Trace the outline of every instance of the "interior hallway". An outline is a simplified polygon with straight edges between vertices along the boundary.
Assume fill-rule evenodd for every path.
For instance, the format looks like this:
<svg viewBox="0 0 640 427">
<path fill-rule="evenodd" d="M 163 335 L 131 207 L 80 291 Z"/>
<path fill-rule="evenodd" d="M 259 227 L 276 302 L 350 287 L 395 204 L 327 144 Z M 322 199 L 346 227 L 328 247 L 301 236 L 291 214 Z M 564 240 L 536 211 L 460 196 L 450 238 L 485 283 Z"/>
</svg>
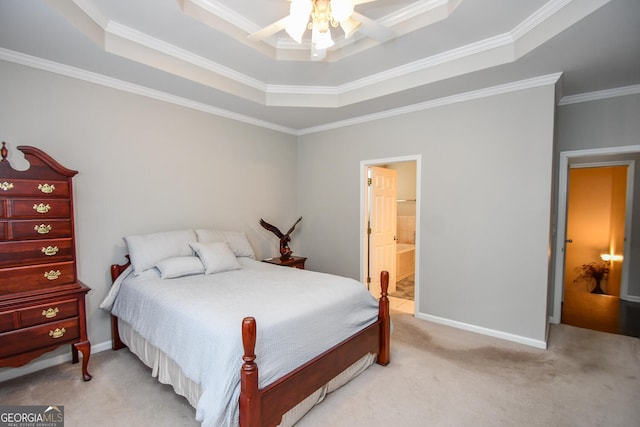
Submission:
<svg viewBox="0 0 640 427">
<path fill-rule="evenodd" d="M 640 337 L 640 303 L 621 300 L 617 297 L 604 294 L 593 294 L 588 292 L 571 290 L 566 289 L 562 309 L 561 323 L 588 329 L 636 337 Z"/>
</svg>

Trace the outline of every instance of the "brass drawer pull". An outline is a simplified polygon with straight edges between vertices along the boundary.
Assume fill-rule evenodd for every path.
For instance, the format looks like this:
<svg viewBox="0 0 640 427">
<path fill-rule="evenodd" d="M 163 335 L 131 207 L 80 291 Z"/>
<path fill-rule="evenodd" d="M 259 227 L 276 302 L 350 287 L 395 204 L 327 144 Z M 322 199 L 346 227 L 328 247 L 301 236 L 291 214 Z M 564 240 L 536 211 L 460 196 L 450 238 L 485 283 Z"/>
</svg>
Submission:
<svg viewBox="0 0 640 427">
<path fill-rule="evenodd" d="M 49 204 L 45 204 L 41 203 L 39 204 L 35 204 L 34 203 L 33 208 L 37 213 L 44 214 L 49 212 L 51 208 Z"/>
<path fill-rule="evenodd" d="M 55 190 L 55 185 L 50 185 L 46 183 L 44 184 L 40 184 L 38 185 L 38 189 L 43 193 L 48 194 L 53 193 Z"/>
<path fill-rule="evenodd" d="M 48 271 L 50 272 L 45 272 L 44 275 L 45 278 L 51 281 L 58 279 L 61 275 L 61 274 L 60 270 L 55 271 L 53 270 Z"/>
<path fill-rule="evenodd" d="M 51 330 L 48 335 L 55 339 L 60 338 L 66 333 L 66 329 L 64 328 L 56 328 L 55 330 Z"/>
<path fill-rule="evenodd" d="M 48 234 L 52 229 L 51 225 L 46 225 L 46 226 L 43 224 L 39 225 L 35 225 L 33 230 L 40 234 Z"/>
<path fill-rule="evenodd" d="M 0 189 L 4 190 L 2 191 L 7 191 L 14 188 L 14 184 L 12 183 L 7 182 L 4 182 L 0 183 Z"/>
<path fill-rule="evenodd" d="M 46 247 L 42 247 L 42 248 L 41 252 L 47 256 L 53 256 L 57 254 L 59 250 L 60 249 L 56 246 L 50 246 Z"/>
<path fill-rule="evenodd" d="M 55 318 L 59 312 L 58 306 L 54 308 L 48 308 L 47 310 L 43 310 L 41 315 L 48 319 L 53 318 Z"/>
</svg>

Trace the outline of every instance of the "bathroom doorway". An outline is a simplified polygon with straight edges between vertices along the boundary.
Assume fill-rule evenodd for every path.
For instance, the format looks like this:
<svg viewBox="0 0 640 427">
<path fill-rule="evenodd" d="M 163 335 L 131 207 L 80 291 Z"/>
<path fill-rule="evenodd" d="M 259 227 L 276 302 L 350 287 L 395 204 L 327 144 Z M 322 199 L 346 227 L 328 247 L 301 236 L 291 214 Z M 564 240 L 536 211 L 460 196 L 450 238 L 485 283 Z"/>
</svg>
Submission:
<svg viewBox="0 0 640 427">
<path fill-rule="evenodd" d="M 379 278 L 375 277 L 377 271 L 386 270 L 395 272 L 389 282 L 395 282 L 395 286 L 389 290 L 391 308 L 413 314 L 418 311 L 419 277 L 418 267 L 419 263 L 419 205 L 418 201 L 420 177 L 420 156 L 383 159 L 361 162 L 362 189 L 361 194 L 362 219 L 361 224 L 361 257 L 362 261 L 361 278 L 374 295 L 379 291 Z M 375 200 L 381 198 L 371 195 L 377 191 L 375 183 L 371 178 L 381 169 L 388 171 L 390 175 L 396 177 L 396 190 L 393 198 L 394 204 L 382 211 Z M 392 246 L 393 251 L 382 251 L 378 248 L 376 230 L 380 223 L 389 220 L 382 218 L 386 213 L 393 215 Z M 384 257 L 376 256 L 384 252 Z M 387 265 L 376 265 L 382 263 Z"/>
</svg>

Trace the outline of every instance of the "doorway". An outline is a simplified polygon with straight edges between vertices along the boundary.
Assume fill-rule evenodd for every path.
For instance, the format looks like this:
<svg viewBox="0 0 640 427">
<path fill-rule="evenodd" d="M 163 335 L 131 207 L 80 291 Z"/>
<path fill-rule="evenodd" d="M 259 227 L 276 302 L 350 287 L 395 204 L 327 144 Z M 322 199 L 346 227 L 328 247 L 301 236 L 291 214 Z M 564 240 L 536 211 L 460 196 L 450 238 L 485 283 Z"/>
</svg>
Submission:
<svg viewBox="0 0 640 427">
<path fill-rule="evenodd" d="M 634 175 L 636 161 L 640 156 L 640 146 L 632 146 L 564 152 L 560 153 L 558 197 L 558 219 L 555 239 L 554 286 L 551 322 L 572 324 L 581 327 L 636 336 L 638 332 L 629 331 L 629 322 L 636 324 L 638 320 L 629 318 L 629 314 L 637 313 L 636 308 L 640 308 L 640 299 L 636 288 L 629 293 L 629 279 L 638 276 L 630 267 L 639 254 L 631 250 L 632 235 L 637 237 L 636 219 L 633 215 L 634 184 L 638 179 Z M 571 191 L 571 181 L 581 179 L 570 174 L 584 175 L 596 170 L 600 175 L 611 176 L 608 171 L 618 170 L 622 177 L 622 184 L 618 178 L 618 194 L 600 197 L 607 199 L 616 198 L 624 201 L 612 209 L 610 205 L 604 209 L 605 217 L 616 218 L 611 227 L 606 227 L 604 232 L 592 229 L 589 236 L 574 238 L 576 230 L 572 228 L 570 207 Z M 596 282 L 590 273 L 586 278 L 579 278 L 584 272 L 583 265 L 605 266 L 606 271 L 602 286 L 603 294 L 597 293 Z M 584 222 L 592 216 L 597 216 L 593 196 L 582 199 L 589 212 L 579 215 L 579 221 Z M 591 187 L 600 186 L 601 195 L 603 183 L 592 177 Z"/>
<path fill-rule="evenodd" d="M 626 189 L 630 165 L 625 162 L 621 164 L 608 162 L 604 163 L 570 165 L 567 201 L 567 217 L 565 254 L 564 291 L 561 319 L 562 323 L 617 334 L 619 327 L 619 298 L 625 255 L 624 251 L 627 193 Z"/>
<path fill-rule="evenodd" d="M 417 196 L 420 192 L 420 156 L 404 157 L 361 161 L 361 280 L 375 297 L 379 297 L 379 271 L 386 270 L 391 274 L 389 292 L 391 308 L 413 314 L 417 311 L 419 272 L 419 205 Z"/>
</svg>

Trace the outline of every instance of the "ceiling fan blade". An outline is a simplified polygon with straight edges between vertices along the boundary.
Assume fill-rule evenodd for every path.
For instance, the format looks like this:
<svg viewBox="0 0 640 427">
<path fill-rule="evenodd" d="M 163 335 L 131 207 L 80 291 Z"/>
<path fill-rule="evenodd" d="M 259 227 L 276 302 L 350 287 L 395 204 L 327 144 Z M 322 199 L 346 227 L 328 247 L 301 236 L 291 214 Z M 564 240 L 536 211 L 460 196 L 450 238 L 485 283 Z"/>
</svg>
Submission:
<svg viewBox="0 0 640 427">
<path fill-rule="evenodd" d="M 392 39 L 396 36 L 395 32 L 371 19 L 359 13 L 355 12 L 352 15 L 353 18 L 361 22 L 362 24 L 359 30 L 359 32 L 379 42 L 385 42 Z"/>
<path fill-rule="evenodd" d="M 288 16 L 287 16 L 249 35 L 247 39 L 254 41 L 260 41 L 284 29 Z"/>
</svg>

